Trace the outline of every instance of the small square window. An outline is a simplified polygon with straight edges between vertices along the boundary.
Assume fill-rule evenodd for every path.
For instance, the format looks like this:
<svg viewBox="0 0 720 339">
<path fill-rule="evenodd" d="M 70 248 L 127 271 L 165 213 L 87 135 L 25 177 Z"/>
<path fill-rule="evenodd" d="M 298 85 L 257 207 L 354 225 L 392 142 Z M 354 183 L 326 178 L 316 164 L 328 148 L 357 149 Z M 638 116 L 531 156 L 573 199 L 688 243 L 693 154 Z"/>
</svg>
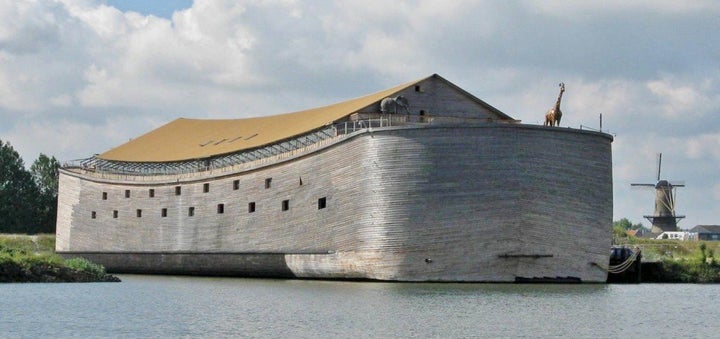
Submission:
<svg viewBox="0 0 720 339">
<path fill-rule="evenodd" d="M 142 211 L 141 209 L 137 209 L 136 211 L 136 215 L 138 218 L 142 217 Z"/>
<path fill-rule="evenodd" d="M 195 208 L 193 207 L 189 207 L 188 210 L 188 215 L 189 217 L 193 217 L 194 216 Z"/>
<path fill-rule="evenodd" d="M 203 191 L 204 193 L 208 193 L 210 189 L 210 185 L 209 183 L 205 183 L 203 186 Z"/>
<path fill-rule="evenodd" d="M 107 192 L 102 192 L 102 200 L 107 200 Z"/>
<path fill-rule="evenodd" d="M 92 219 L 96 219 L 96 211 L 92 211 L 91 213 L 91 217 Z"/>
<path fill-rule="evenodd" d="M 130 190 L 125 190 L 125 198 L 130 198 Z"/>
<path fill-rule="evenodd" d="M 175 195 L 177 196 L 181 195 L 181 186 L 176 186 L 175 189 Z"/>
<path fill-rule="evenodd" d="M 283 200 L 282 203 L 282 211 L 286 211 L 289 210 L 289 200 Z"/>
<path fill-rule="evenodd" d="M 256 204 L 255 202 L 251 202 L 249 203 L 248 204 L 248 213 L 254 213 L 256 210 Z"/>
<path fill-rule="evenodd" d="M 218 204 L 217 207 L 217 213 L 219 214 L 223 214 L 224 212 L 224 204 Z"/>
<path fill-rule="evenodd" d="M 322 209 L 326 208 L 326 197 L 323 197 L 318 199 L 318 209 Z"/>
<path fill-rule="evenodd" d="M 115 210 L 113 212 L 113 218 L 118 218 L 118 212 L 119 211 Z"/>
<path fill-rule="evenodd" d="M 233 183 L 233 190 L 239 190 L 240 184 L 239 185 L 239 180 L 234 180 Z"/>
<path fill-rule="evenodd" d="M 416 85 L 415 88 L 414 86 L 415 92 L 422 92 L 422 89 L 420 85 Z"/>
<path fill-rule="evenodd" d="M 266 178 L 265 181 L 265 188 L 267 189 L 271 188 L 271 186 L 272 178 Z"/>
<path fill-rule="evenodd" d="M 167 208 L 162 208 L 161 211 L 161 217 L 167 217 Z"/>
<path fill-rule="evenodd" d="M 149 189 L 149 197 L 152 198 L 155 196 L 155 190 L 153 189 Z"/>
</svg>

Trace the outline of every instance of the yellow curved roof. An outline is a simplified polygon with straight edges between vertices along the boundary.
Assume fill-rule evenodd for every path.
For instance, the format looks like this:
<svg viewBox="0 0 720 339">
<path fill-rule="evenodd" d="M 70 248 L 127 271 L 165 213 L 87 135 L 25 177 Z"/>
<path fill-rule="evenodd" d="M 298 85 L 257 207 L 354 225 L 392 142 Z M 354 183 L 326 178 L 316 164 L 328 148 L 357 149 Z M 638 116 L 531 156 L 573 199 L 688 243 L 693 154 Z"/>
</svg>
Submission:
<svg viewBox="0 0 720 339">
<path fill-rule="evenodd" d="M 147 133 L 97 156 L 99 158 L 107 160 L 129 162 L 168 162 L 198 159 L 250 149 L 306 133 L 334 122 L 406 88 L 420 81 L 418 80 L 366 96 L 323 107 L 296 112 L 271 116 L 240 119 L 192 119 L 180 118 Z"/>
<path fill-rule="evenodd" d="M 96 156 L 105 160 L 127 162 L 174 162 L 205 158 L 237 152 L 262 146 L 307 133 L 342 119 L 348 116 L 427 79 L 436 78 L 443 81 L 504 119 L 513 119 L 498 110 L 437 75 L 434 74 L 428 77 L 401 85 L 369 95 L 323 107 L 279 115 L 240 119 L 224 119 L 220 120 L 180 118 Z"/>
</svg>

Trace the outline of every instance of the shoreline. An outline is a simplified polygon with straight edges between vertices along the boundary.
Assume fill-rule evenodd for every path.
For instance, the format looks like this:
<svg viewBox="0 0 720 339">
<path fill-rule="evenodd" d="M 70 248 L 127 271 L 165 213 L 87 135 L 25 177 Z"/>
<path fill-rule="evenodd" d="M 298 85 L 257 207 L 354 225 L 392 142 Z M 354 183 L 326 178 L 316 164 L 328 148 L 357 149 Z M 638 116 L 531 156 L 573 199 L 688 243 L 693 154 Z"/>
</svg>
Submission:
<svg viewBox="0 0 720 339">
<path fill-rule="evenodd" d="M 49 283 L 74 282 L 121 282 L 119 278 L 106 272 L 104 267 L 82 258 L 64 259 L 54 252 L 55 236 L 46 234 L 33 235 L 15 234 L 0 234 L 0 283 L 30 283 L 34 282 Z"/>
<path fill-rule="evenodd" d="M 39 263 L 29 266 L 25 266 L 18 263 L 2 263 L 0 266 L 0 283 L 69 283 L 80 282 L 84 283 L 101 282 L 122 282 L 118 277 L 110 274 L 95 274 L 97 273 L 78 270 L 64 266 L 58 266 L 45 263 Z"/>
<path fill-rule="evenodd" d="M 48 283 L 77 282 L 121 282 L 120 278 L 106 272 L 105 267 L 82 258 L 74 258 L 64 259 L 54 251 L 55 239 L 54 235 L 48 234 L 31 235 L 17 234 L 0 234 L 0 283 L 29 283 L 33 282 Z M 685 256 L 672 258 L 664 257 L 641 263 L 640 277 L 639 281 L 608 281 L 607 284 L 673 283 L 707 284 L 720 283 L 720 264 L 714 260 L 714 251 L 705 249 L 707 245 L 694 244 L 662 243 L 666 245 L 672 245 L 675 250 L 676 254 L 683 252 Z M 643 254 L 648 253 L 646 248 Z"/>
</svg>

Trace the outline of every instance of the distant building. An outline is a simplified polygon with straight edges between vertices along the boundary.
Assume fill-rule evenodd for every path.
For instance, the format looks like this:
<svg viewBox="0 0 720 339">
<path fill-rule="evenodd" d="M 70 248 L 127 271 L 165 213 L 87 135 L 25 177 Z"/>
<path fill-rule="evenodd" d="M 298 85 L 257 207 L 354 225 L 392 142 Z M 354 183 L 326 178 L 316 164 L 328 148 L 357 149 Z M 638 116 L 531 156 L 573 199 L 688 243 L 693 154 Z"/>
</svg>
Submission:
<svg viewBox="0 0 720 339">
<path fill-rule="evenodd" d="M 637 229 L 635 230 L 627 230 L 626 233 L 628 236 L 643 237 L 645 234 L 646 233 L 642 230 L 644 229 Z"/>
<path fill-rule="evenodd" d="M 697 240 L 697 233 L 690 231 L 666 231 L 657 236 L 656 239 L 661 239 L 678 240 L 682 241 Z"/>
<path fill-rule="evenodd" d="M 697 233 L 698 240 L 720 241 L 720 225 L 698 225 L 689 231 Z"/>
</svg>

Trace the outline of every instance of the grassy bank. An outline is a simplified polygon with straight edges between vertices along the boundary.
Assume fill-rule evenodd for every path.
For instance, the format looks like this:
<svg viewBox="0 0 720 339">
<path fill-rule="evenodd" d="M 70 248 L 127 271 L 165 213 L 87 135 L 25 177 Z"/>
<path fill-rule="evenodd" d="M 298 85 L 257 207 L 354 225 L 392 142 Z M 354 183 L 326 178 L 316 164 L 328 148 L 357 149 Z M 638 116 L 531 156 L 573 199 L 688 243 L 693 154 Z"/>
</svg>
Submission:
<svg viewBox="0 0 720 339">
<path fill-rule="evenodd" d="M 633 237 L 626 237 L 617 242 L 630 248 L 637 247 L 641 249 L 644 263 L 650 262 L 653 264 L 643 264 L 642 282 L 679 283 L 720 283 L 720 260 L 716 259 L 716 254 L 720 255 L 720 242 L 661 240 L 645 239 Z"/>
<path fill-rule="evenodd" d="M 0 235 L 0 282 L 83 282 L 120 281 L 115 277 L 107 274 L 104 267 L 93 263 L 81 258 L 65 259 L 54 253 L 55 239 L 54 235 L 7 235 Z"/>
</svg>

